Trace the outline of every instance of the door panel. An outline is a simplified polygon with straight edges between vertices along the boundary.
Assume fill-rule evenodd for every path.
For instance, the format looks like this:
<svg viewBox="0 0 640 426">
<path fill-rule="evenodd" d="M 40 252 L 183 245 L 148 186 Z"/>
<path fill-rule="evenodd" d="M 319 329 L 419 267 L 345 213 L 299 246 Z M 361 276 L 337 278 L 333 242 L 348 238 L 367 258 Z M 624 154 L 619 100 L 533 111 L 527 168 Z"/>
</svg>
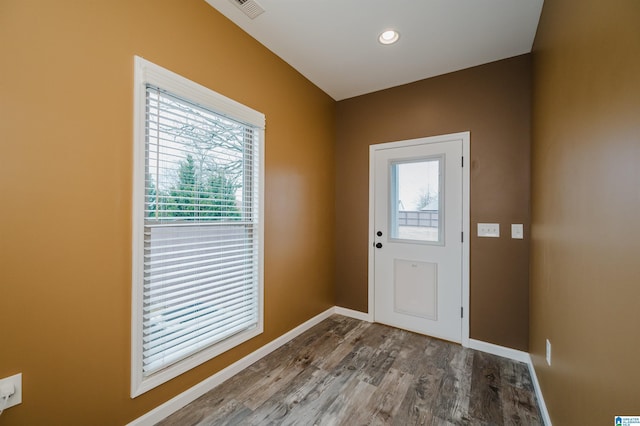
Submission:
<svg viewBox="0 0 640 426">
<path fill-rule="evenodd" d="M 430 143 L 412 142 L 406 146 L 399 145 L 373 151 L 375 168 L 373 197 L 375 238 L 374 265 L 374 319 L 378 322 L 457 342 L 461 342 L 462 270 L 462 140 L 455 140 Z"/>
<path fill-rule="evenodd" d="M 394 311 L 402 314 L 411 315 L 432 320 L 437 320 L 437 263 L 427 262 L 422 262 L 400 259 L 394 259 Z"/>
</svg>

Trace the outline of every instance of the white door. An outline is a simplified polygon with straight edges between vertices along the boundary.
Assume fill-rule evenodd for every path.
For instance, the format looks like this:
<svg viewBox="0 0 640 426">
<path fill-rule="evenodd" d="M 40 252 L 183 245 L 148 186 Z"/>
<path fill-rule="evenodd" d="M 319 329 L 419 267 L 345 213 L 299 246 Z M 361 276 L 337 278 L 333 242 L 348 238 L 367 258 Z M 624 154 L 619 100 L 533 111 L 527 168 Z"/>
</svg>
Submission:
<svg viewBox="0 0 640 426">
<path fill-rule="evenodd" d="M 373 185 L 373 228 L 374 320 L 381 323 L 456 342 L 461 342 L 462 334 L 463 206 L 463 141 L 459 138 L 434 137 L 381 145 L 372 147 Z"/>
</svg>

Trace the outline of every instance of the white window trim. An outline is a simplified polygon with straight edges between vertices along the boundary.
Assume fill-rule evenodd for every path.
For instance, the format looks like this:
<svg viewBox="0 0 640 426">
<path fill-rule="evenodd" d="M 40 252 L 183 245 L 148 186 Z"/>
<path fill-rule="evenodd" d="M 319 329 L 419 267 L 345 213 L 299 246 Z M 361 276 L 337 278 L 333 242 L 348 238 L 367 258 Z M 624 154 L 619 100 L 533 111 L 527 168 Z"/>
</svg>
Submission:
<svg viewBox="0 0 640 426">
<path fill-rule="evenodd" d="M 263 286 L 264 230 L 264 140 L 265 116 L 261 113 L 135 55 L 134 60 L 134 121 L 132 219 L 132 305 L 131 338 L 131 399 L 138 396 L 238 345 L 262 333 L 264 326 Z M 258 323 L 256 327 L 199 352 L 148 377 L 144 377 L 142 368 L 143 298 L 143 246 L 144 212 L 145 114 L 146 84 L 153 84 L 228 117 L 257 127 L 259 146 L 259 191 L 257 228 L 259 237 L 258 274 Z"/>
</svg>

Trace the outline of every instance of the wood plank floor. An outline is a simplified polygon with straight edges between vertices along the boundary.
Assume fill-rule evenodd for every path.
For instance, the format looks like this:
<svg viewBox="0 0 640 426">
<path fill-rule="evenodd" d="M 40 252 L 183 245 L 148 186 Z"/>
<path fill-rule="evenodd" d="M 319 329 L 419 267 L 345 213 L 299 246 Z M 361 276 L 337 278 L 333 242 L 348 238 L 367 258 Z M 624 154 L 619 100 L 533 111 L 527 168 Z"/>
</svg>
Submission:
<svg viewBox="0 0 640 426">
<path fill-rule="evenodd" d="M 164 420 L 159 425 L 436 425 L 543 425 L 528 369 L 525 364 L 462 347 L 458 345 L 378 324 L 373 324 L 341 316 L 334 315 L 296 338 Z"/>
</svg>

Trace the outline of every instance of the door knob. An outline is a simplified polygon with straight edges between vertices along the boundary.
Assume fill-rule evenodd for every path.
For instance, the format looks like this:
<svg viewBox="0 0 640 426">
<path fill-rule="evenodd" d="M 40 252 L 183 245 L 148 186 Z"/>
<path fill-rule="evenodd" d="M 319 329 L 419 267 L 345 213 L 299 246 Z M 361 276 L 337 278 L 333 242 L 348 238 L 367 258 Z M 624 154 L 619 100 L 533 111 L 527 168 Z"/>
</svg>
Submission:
<svg viewBox="0 0 640 426">
<path fill-rule="evenodd" d="M 382 246 L 382 243 L 379 242 L 375 244 L 375 247 L 379 249 L 382 248 L 383 244 Z"/>
</svg>

